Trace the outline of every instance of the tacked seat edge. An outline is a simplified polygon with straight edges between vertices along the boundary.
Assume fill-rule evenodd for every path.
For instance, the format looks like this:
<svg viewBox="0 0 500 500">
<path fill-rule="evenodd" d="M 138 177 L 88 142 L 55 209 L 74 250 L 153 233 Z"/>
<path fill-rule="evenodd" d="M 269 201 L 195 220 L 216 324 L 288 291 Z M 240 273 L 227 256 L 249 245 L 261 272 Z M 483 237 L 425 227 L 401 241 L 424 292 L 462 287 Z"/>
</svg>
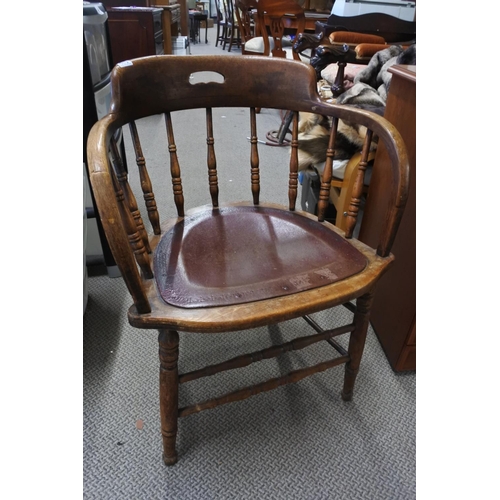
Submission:
<svg viewBox="0 0 500 500">
<path fill-rule="evenodd" d="M 128 314 L 130 325 L 139 328 L 151 328 L 174 329 L 188 332 L 211 333 L 242 330 L 272 323 L 277 323 L 309 314 L 350 301 L 372 289 L 378 280 L 386 271 L 394 259 L 392 253 L 387 257 L 378 256 L 375 250 L 356 239 L 352 239 L 348 242 L 367 257 L 367 265 L 362 272 L 338 282 L 318 288 L 282 297 L 263 300 L 244 304 L 216 307 L 185 309 L 166 304 L 159 296 L 154 279 L 144 281 L 144 287 L 152 308 L 151 313 L 139 315 L 134 305 L 130 307 Z M 181 219 L 177 218 L 163 222 L 162 233 Z M 323 223 L 332 231 L 343 234 L 341 230 L 329 223 Z M 316 216 L 300 211 L 296 213 L 316 221 Z M 151 247 L 155 247 L 160 238 L 156 236 L 151 239 Z M 190 210 L 188 215 L 207 208 L 206 206 Z M 267 203 L 262 205 L 284 209 L 281 205 Z M 242 203 L 224 204 L 226 206 L 247 205 L 247 201 Z"/>
</svg>

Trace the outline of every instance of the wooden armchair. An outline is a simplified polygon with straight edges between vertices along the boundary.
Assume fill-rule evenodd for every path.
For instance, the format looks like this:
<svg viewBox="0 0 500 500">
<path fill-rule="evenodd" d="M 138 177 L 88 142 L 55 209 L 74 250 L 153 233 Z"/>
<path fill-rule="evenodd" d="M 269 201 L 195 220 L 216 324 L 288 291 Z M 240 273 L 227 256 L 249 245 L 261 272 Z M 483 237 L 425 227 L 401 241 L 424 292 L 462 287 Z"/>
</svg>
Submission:
<svg viewBox="0 0 500 500">
<path fill-rule="evenodd" d="M 132 298 L 127 320 L 136 328 L 159 331 L 161 433 L 163 440 L 163 461 L 169 466 L 177 461 L 176 440 L 179 418 L 269 390 L 336 366 L 345 365 L 342 399 L 351 400 L 364 346 L 375 285 L 394 260 L 390 250 L 404 209 L 408 190 L 408 162 L 404 144 L 397 130 L 383 118 L 367 111 L 324 103 L 317 94 L 315 72 L 310 66 L 294 61 L 268 57 L 182 56 L 165 55 L 137 59 L 118 64 L 112 71 L 112 111 L 93 126 L 88 141 L 88 165 L 95 198 L 109 244 Z M 194 332 L 213 335 L 213 342 L 224 344 L 224 337 L 215 335 L 277 323 L 302 316 L 316 333 L 289 342 L 181 375 L 178 368 L 179 338 Z M 180 407 L 178 401 L 180 387 L 202 377 L 242 367 L 259 360 L 272 358 L 324 341 L 334 348 L 334 358 L 216 398 Z M 294 110 L 289 176 L 283 179 L 283 190 L 288 193 L 288 206 L 261 200 L 256 107 Z M 296 210 L 298 114 L 301 110 L 333 117 L 318 217 Z M 346 232 L 323 221 L 330 187 L 332 161 L 335 154 L 338 121 L 361 124 L 367 130 L 359 169 L 348 211 Z M 391 194 L 376 248 L 371 248 L 352 237 L 370 144 L 375 135 L 386 146 L 391 163 L 387 191 Z M 241 133 L 251 138 L 240 165 L 230 161 L 237 177 L 247 171 L 250 201 L 219 203 L 219 191 L 226 183 L 219 185 L 217 143 L 227 130 L 214 128 L 214 109 L 234 107 L 249 129 Z M 168 164 L 155 160 L 155 176 L 147 171 L 153 161 L 142 147 L 139 132 L 142 118 L 164 116 Z M 136 156 L 139 193 L 134 193 L 114 142 L 115 131 L 128 126 Z M 206 134 L 197 138 L 190 129 L 187 150 L 177 150 L 176 121 L 182 112 L 190 113 L 197 108 L 206 118 Z M 335 306 L 345 307 L 354 314 L 348 324 L 323 331 L 309 314 Z M 190 193 L 185 191 L 181 173 L 185 171 L 206 181 L 208 205 L 189 209 Z M 152 179 L 158 175 L 158 167 L 172 179 L 171 199 L 178 215 L 165 219 L 160 213 L 162 190 L 154 191 Z M 205 146 L 206 165 L 192 164 L 192 151 Z M 346 349 L 334 338 L 343 335 L 350 336 Z M 246 117 L 239 111 L 248 108 Z"/>
</svg>

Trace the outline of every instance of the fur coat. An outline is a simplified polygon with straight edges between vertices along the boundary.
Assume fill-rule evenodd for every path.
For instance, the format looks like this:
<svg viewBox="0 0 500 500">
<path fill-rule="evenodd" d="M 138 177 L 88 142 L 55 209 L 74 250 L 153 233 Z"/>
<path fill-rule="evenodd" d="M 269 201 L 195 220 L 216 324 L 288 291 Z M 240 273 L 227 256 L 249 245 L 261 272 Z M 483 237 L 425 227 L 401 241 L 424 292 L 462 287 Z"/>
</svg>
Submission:
<svg viewBox="0 0 500 500">
<path fill-rule="evenodd" d="M 353 86 L 347 90 L 336 99 L 336 104 L 344 104 L 370 110 L 383 115 L 392 76 L 388 69 L 394 64 L 416 64 L 416 46 L 415 44 L 404 50 L 401 46 L 394 45 L 376 53 L 372 58 L 367 66 L 356 75 Z M 299 171 L 313 166 L 317 168 L 325 162 L 330 129 L 330 122 L 324 117 L 316 115 L 301 113 L 299 123 Z M 356 127 L 340 120 L 336 139 L 334 161 L 342 161 L 350 159 L 355 153 L 361 151 L 366 132 L 365 127 Z M 372 149 L 376 149 L 376 141 L 372 141 Z"/>
<path fill-rule="evenodd" d="M 339 104 L 355 104 L 360 105 L 369 104 L 375 106 L 385 106 L 392 76 L 388 69 L 392 66 L 398 64 L 406 64 L 412 65 L 416 64 L 416 43 L 404 50 L 401 46 L 395 45 L 391 46 L 374 54 L 369 63 L 365 68 L 358 72 L 354 79 L 354 85 L 338 97 L 336 101 Z"/>
<path fill-rule="evenodd" d="M 311 113 L 300 113 L 298 143 L 299 141 L 298 154 L 299 170 L 304 170 L 312 166 L 321 171 L 326 160 L 326 152 L 328 144 L 331 126 L 330 121 L 325 117 Z M 348 160 L 356 153 L 362 149 L 366 133 L 366 127 L 350 124 L 344 121 L 340 120 L 338 126 L 333 161 L 343 161 Z M 375 140 L 372 144 L 372 149 L 376 148 Z"/>
</svg>

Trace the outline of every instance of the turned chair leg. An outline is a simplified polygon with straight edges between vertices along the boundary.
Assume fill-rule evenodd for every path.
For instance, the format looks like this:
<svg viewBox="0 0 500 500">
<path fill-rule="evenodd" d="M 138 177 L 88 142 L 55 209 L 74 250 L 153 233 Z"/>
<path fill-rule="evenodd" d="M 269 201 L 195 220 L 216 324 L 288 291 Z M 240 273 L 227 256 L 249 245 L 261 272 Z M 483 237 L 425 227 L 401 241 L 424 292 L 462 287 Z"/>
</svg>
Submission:
<svg viewBox="0 0 500 500">
<path fill-rule="evenodd" d="M 219 46 L 218 45 L 219 40 L 220 36 L 220 26 L 221 25 L 217 24 L 217 32 L 215 44 L 215 47 Z"/>
<path fill-rule="evenodd" d="M 337 97 L 345 91 L 344 86 L 344 70 L 346 66 L 346 62 L 337 62 L 338 69 L 335 81 L 331 87 L 332 96 Z"/>
<path fill-rule="evenodd" d="M 350 337 L 348 349 L 350 360 L 345 366 L 344 386 L 341 394 L 343 401 L 348 401 L 352 400 L 355 381 L 357 376 L 364 348 L 369 322 L 371 308 L 373 297 L 373 293 L 367 293 L 357 299 L 356 306 L 356 311 L 354 315 L 354 320 L 355 328 Z"/>
<path fill-rule="evenodd" d="M 178 353 L 179 337 L 177 332 L 172 330 L 160 330 L 158 339 L 159 345 L 160 371 L 160 401 L 161 429 L 163 441 L 163 460 L 166 465 L 174 465 L 177 461 L 176 443 L 178 412 Z"/>
</svg>

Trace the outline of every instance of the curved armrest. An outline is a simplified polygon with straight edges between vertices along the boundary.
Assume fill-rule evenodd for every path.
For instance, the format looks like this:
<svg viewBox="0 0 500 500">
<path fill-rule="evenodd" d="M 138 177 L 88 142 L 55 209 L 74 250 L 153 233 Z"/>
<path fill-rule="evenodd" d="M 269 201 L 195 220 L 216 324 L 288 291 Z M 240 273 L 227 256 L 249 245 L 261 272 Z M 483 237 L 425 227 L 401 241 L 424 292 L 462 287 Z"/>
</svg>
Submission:
<svg viewBox="0 0 500 500">
<path fill-rule="evenodd" d="M 329 36 L 329 41 L 333 44 L 347 44 L 356 46 L 361 43 L 377 44 L 381 44 L 385 45 L 386 41 L 383 37 L 375 35 L 368 34 L 355 32 L 341 31 L 334 31 Z"/>
</svg>

